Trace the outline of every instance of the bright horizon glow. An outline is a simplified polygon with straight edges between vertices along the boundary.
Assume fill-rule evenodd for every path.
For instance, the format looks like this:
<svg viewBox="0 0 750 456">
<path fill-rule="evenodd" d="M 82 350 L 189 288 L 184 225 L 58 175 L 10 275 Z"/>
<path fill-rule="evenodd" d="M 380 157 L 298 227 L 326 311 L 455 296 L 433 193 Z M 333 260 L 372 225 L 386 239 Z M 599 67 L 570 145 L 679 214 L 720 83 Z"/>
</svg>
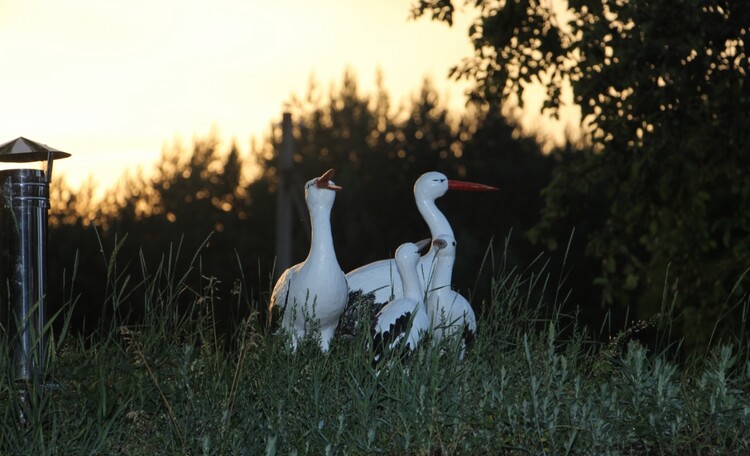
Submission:
<svg viewBox="0 0 750 456">
<path fill-rule="evenodd" d="M 320 0 L 316 2 L 231 0 L 201 2 L 194 0 L 132 1 L 118 4 L 93 0 L 16 0 L 0 5 L 0 53 L 6 62 L 0 94 L 4 109 L 0 117 L 0 143 L 23 136 L 73 154 L 55 166 L 55 176 L 65 175 L 66 181 L 76 188 L 91 175 L 101 192 L 110 189 L 125 172 L 150 172 L 164 148 L 178 141 L 185 145 L 214 131 L 222 144 L 236 143 L 242 154 L 248 153 L 252 139 L 261 140 L 272 123 L 280 121 L 284 104 L 294 95 L 305 96 L 311 77 L 325 90 L 332 84 L 339 86 L 346 69 L 353 71 L 363 94 L 374 91 L 377 71 L 383 72 L 384 84 L 395 105 L 406 102 L 419 91 L 426 77 L 431 79 L 447 106 L 458 111 L 464 106 L 466 84 L 447 80 L 448 69 L 473 53 L 467 32 L 471 15 L 458 13 L 453 27 L 424 18 L 414 21 L 408 19 L 411 0 L 381 2 L 374 0 Z"/>
</svg>

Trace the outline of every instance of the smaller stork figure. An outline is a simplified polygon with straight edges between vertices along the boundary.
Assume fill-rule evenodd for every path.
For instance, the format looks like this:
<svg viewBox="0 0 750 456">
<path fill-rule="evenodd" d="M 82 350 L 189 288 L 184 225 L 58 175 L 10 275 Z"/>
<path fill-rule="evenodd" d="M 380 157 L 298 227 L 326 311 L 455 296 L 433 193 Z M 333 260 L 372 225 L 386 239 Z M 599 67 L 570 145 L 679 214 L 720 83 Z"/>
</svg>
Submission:
<svg viewBox="0 0 750 456">
<path fill-rule="evenodd" d="M 342 189 L 331 181 L 335 170 L 330 169 L 321 176 L 308 181 L 305 186 L 305 198 L 311 221 L 311 244 L 308 256 L 304 261 L 289 268 L 280 276 L 273 289 L 269 307 L 272 312 L 283 312 L 280 330 L 290 333 L 292 349 L 296 350 L 298 343 L 313 329 L 318 330 L 320 334 L 320 347 L 323 352 L 327 352 L 339 319 L 347 304 L 348 290 L 346 278 L 338 263 L 334 249 L 330 220 L 330 215 L 337 191 Z"/>
<path fill-rule="evenodd" d="M 403 296 L 403 289 L 400 277 L 397 273 L 394 259 L 384 259 L 358 267 L 346 274 L 350 292 L 350 304 L 342 319 L 342 331 L 347 334 L 356 334 L 356 323 L 362 314 L 369 314 L 371 309 L 381 308 L 390 298 Z M 431 237 L 435 239 L 442 234 L 453 235 L 453 231 L 446 217 L 437 207 L 436 200 L 450 191 L 466 191 L 475 192 L 498 191 L 496 187 L 470 182 L 448 179 L 444 174 L 437 172 L 427 172 L 420 176 L 415 183 L 413 192 L 417 208 L 429 228 Z M 434 263 L 436 248 L 431 249 L 420 258 L 418 265 L 420 283 L 424 290 Z"/>
<path fill-rule="evenodd" d="M 460 356 L 462 359 L 466 351 L 473 341 L 477 330 L 477 326 L 475 314 L 469 302 L 460 294 L 451 288 L 452 273 L 456 254 L 456 241 L 452 235 L 441 235 L 433 241 L 433 247 L 437 248 L 435 269 L 426 293 L 426 306 L 431 326 L 431 335 L 433 343 L 437 343 L 444 339 L 459 335 L 462 339 Z"/>
<path fill-rule="evenodd" d="M 429 318 L 424 305 L 424 291 L 418 276 L 417 264 L 420 258 L 420 251 L 429 244 L 429 238 L 417 243 L 405 243 L 400 245 L 395 252 L 395 261 L 397 270 L 403 284 L 404 292 L 402 296 L 391 299 L 378 313 L 372 326 L 374 355 L 374 360 L 377 364 L 387 352 L 396 348 L 406 340 L 405 347 L 408 352 L 415 349 L 424 335 L 430 328 Z"/>
</svg>

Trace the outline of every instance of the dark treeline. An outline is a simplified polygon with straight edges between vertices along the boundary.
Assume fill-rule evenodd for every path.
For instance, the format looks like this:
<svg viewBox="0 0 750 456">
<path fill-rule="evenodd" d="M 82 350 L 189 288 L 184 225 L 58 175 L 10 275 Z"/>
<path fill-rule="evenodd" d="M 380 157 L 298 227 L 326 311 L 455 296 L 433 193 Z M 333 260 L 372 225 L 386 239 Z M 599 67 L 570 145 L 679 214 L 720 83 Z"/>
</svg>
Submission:
<svg viewBox="0 0 750 456">
<path fill-rule="evenodd" d="M 394 107 L 385 88 L 381 84 L 374 94 L 361 94 L 354 75 L 346 73 L 340 86 L 325 94 L 312 83 L 306 96 L 291 103 L 295 126 L 294 179 L 301 210 L 295 213 L 293 261 L 303 261 L 310 243 L 302 187 L 305 181 L 335 167 L 337 184 L 341 185 L 331 217 L 338 260 L 345 271 L 391 255 L 400 243 L 424 238 L 430 235 L 414 204 L 412 189 L 416 177 L 434 169 L 454 178 L 496 185 L 500 192 L 477 194 L 449 193 L 437 202 L 452 223 L 460 246 L 453 281 L 480 313 L 490 293 L 490 282 L 504 267 L 550 272 L 548 304 L 564 304 L 562 310 L 592 329 L 592 337 L 610 338 L 629 326 L 642 329 L 632 336 L 653 342 L 654 330 L 633 324 L 634 318 L 648 319 L 659 311 L 649 307 L 640 308 L 636 294 L 623 305 L 603 299 L 604 288 L 597 281 L 603 265 L 586 250 L 586 241 L 607 211 L 601 196 L 593 193 L 585 209 L 553 226 L 541 215 L 554 209 L 549 202 L 565 194 L 550 194 L 553 184 L 584 158 L 596 153 L 570 146 L 544 154 L 536 140 L 519 134 L 517 126 L 490 105 L 469 106 L 460 118 L 451 116 L 428 81 L 406 106 Z M 178 144 L 166 150 L 152 173 L 123 177 L 117 188 L 100 203 L 92 204 L 91 187 L 74 192 L 58 184 L 52 200 L 68 202 L 52 211 L 49 250 L 51 275 L 50 298 L 52 309 L 71 299 L 76 301 L 73 327 L 85 334 L 120 323 L 136 324 L 151 305 L 144 284 L 159 274 L 166 293 L 182 293 L 187 301 L 209 293 L 217 304 L 212 310 L 220 325 L 233 325 L 256 310 L 262 324 L 273 279 L 277 172 L 276 157 L 281 141 L 280 125 L 275 125 L 259 143 L 253 143 L 249 156 L 242 156 L 234 144 L 227 150 L 216 135 L 195 139 L 191 147 Z M 194 289 L 171 290 L 169 277 L 190 273 Z M 671 328 L 673 339 L 684 335 L 679 324 Z M 531 242 L 542 227 L 546 241 Z M 557 239 L 558 248 L 548 251 L 550 238 Z M 710 334 L 714 327 L 703 326 L 700 330 Z"/>
<path fill-rule="evenodd" d="M 519 136 L 514 125 L 497 112 L 470 108 L 462 118 L 452 117 L 429 82 L 404 106 L 393 107 L 386 89 L 380 86 L 373 95 L 359 92 L 354 74 L 346 73 L 340 86 L 324 94 L 312 83 L 306 97 L 292 102 L 295 125 L 294 190 L 302 211 L 295 212 L 293 261 L 303 261 L 309 247 L 309 229 L 302 188 L 305 181 L 335 167 L 337 184 L 342 185 L 331 217 L 338 260 L 345 271 L 391 255 L 400 243 L 429 237 L 429 232 L 415 205 L 412 190 L 415 179 L 426 171 L 437 170 L 451 177 L 499 186 L 499 193 L 449 193 L 437 202 L 453 225 L 460 248 L 454 276 L 457 287 L 472 298 L 478 309 L 489 294 L 489 282 L 502 258 L 509 235 L 506 264 L 523 269 L 542 251 L 528 242 L 525 234 L 536 222 L 543 203 L 540 191 L 548 183 L 559 154 L 544 155 L 535 139 Z M 67 203 L 52 210 L 49 249 L 52 281 L 50 297 L 54 306 L 77 294 L 75 326 L 87 332 L 110 323 L 114 303 L 105 298 L 124 285 L 118 317 L 137 322 L 145 307 L 140 283 L 163 264 L 175 263 L 175 274 L 183 274 L 195 253 L 199 253 L 194 273 L 196 286 L 212 287 L 231 320 L 256 308 L 263 314 L 272 284 L 275 235 L 276 155 L 281 139 L 280 126 L 276 126 L 243 158 L 234 144 L 228 152 L 215 135 L 196 139 L 190 148 L 179 144 L 165 150 L 153 172 L 124 177 L 114 191 L 98 204 L 91 204 L 91 187 L 74 192 L 59 185 L 51 199 Z M 482 269 L 482 262 L 491 246 L 494 251 Z M 70 283 L 77 254 L 75 282 Z"/>
</svg>

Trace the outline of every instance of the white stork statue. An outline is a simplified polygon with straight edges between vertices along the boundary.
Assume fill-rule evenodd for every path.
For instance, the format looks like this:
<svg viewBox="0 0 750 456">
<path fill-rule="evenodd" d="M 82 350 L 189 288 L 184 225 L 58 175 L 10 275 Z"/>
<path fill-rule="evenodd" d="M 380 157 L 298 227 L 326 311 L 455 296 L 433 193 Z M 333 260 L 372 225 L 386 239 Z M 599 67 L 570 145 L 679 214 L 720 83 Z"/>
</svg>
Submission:
<svg viewBox="0 0 750 456">
<path fill-rule="evenodd" d="M 330 169 L 321 176 L 308 181 L 305 186 L 305 198 L 311 221 L 311 244 L 309 254 L 304 261 L 289 268 L 280 276 L 273 289 L 269 307 L 272 312 L 278 311 L 283 313 L 280 330 L 290 334 L 292 349 L 295 350 L 299 342 L 312 330 L 319 331 L 321 351 L 327 352 L 339 319 L 347 304 L 348 290 L 346 278 L 338 263 L 334 249 L 331 229 L 330 216 L 336 193 L 341 188 L 331 181 L 335 170 Z"/>
<path fill-rule="evenodd" d="M 391 299 L 378 313 L 372 326 L 373 337 L 374 361 L 378 363 L 387 352 L 396 348 L 406 339 L 405 346 L 407 351 L 414 350 L 423 336 L 430 328 L 430 321 L 424 305 L 424 292 L 418 277 L 417 266 L 420 256 L 420 251 L 429 243 L 428 239 L 415 243 L 405 243 L 399 246 L 395 254 L 395 261 L 398 273 L 403 284 L 404 292 L 403 296 Z"/>
<path fill-rule="evenodd" d="M 350 295 L 350 302 L 345 314 L 342 318 L 342 327 L 346 333 L 356 333 L 356 323 L 361 317 L 362 313 L 367 313 L 369 308 L 376 309 L 392 298 L 403 296 L 403 286 L 394 259 L 384 259 L 357 268 L 346 274 Z M 436 206 L 435 201 L 449 190 L 466 191 L 493 191 L 499 188 L 482 184 L 448 179 L 444 174 L 437 172 L 427 172 L 419 177 L 414 186 L 414 196 L 418 210 L 427 224 L 432 238 L 436 239 L 442 234 L 453 236 L 453 231 L 446 217 Z M 432 246 L 428 252 L 419 259 L 418 268 L 418 275 L 423 291 L 427 287 L 434 265 L 436 247 Z"/>
<path fill-rule="evenodd" d="M 456 241 L 452 235 L 442 235 L 433 241 L 433 247 L 437 248 L 435 269 L 426 292 L 426 307 L 430 320 L 432 342 L 437 343 L 446 338 L 458 336 L 462 337 L 461 358 L 474 339 L 477 329 L 475 313 L 468 301 L 451 287 L 452 274 L 456 253 Z"/>
</svg>

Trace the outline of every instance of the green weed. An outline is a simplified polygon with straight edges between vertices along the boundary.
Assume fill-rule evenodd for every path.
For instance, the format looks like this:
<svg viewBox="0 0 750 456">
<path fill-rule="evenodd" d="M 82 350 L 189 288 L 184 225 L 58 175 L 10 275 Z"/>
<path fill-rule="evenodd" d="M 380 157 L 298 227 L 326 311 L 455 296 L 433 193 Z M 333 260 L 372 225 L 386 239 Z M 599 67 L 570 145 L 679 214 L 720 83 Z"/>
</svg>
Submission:
<svg viewBox="0 0 750 456">
<path fill-rule="evenodd" d="M 546 302 L 549 275 L 542 257 L 521 271 L 502 262 L 493 273 L 488 302 L 479 303 L 479 331 L 475 343 L 461 362 L 458 341 L 425 344 L 410 358 L 377 372 L 373 366 L 366 332 L 351 338 L 336 337 L 327 356 L 320 353 L 314 342 L 304 343 L 292 354 L 284 337 L 272 335 L 257 314 L 267 303 L 250 302 L 243 277 L 233 285 L 232 303 L 216 299 L 217 279 L 203 271 L 198 253 L 184 260 L 178 246 L 170 249 L 154 271 L 143 260 L 137 272 L 117 263 L 118 243 L 109 257 L 105 256 L 110 292 L 106 305 L 113 318 L 89 339 L 69 335 L 66 328 L 77 299 L 71 292 L 67 307 L 57 313 L 48 328 L 50 344 L 46 375 L 27 384 L 15 384 L 10 373 L 11 337 L 4 332 L 0 342 L 1 394 L 0 445 L 1 454 L 70 455 L 250 455 L 403 454 L 426 455 L 469 454 L 531 455 L 737 455 L 750 453 L 750 366 L 746 347 L 719 345 L 703 362 L 679 364 L 663 351 L 654 353 L 631 339 L 637 325 L 606 344 L 597 345 L 571 315 L 564 315 L 558 302 Z M 244 315 L 237 309 L 251 307 L 246 317 L 230 326 L 218 325 L 216 314 Z M 144 314 L 136 323 L 126 309 L 133 299 L 143 299 Z M 554 301 L 566 295 L 558 284 Z"/>
</svg>

